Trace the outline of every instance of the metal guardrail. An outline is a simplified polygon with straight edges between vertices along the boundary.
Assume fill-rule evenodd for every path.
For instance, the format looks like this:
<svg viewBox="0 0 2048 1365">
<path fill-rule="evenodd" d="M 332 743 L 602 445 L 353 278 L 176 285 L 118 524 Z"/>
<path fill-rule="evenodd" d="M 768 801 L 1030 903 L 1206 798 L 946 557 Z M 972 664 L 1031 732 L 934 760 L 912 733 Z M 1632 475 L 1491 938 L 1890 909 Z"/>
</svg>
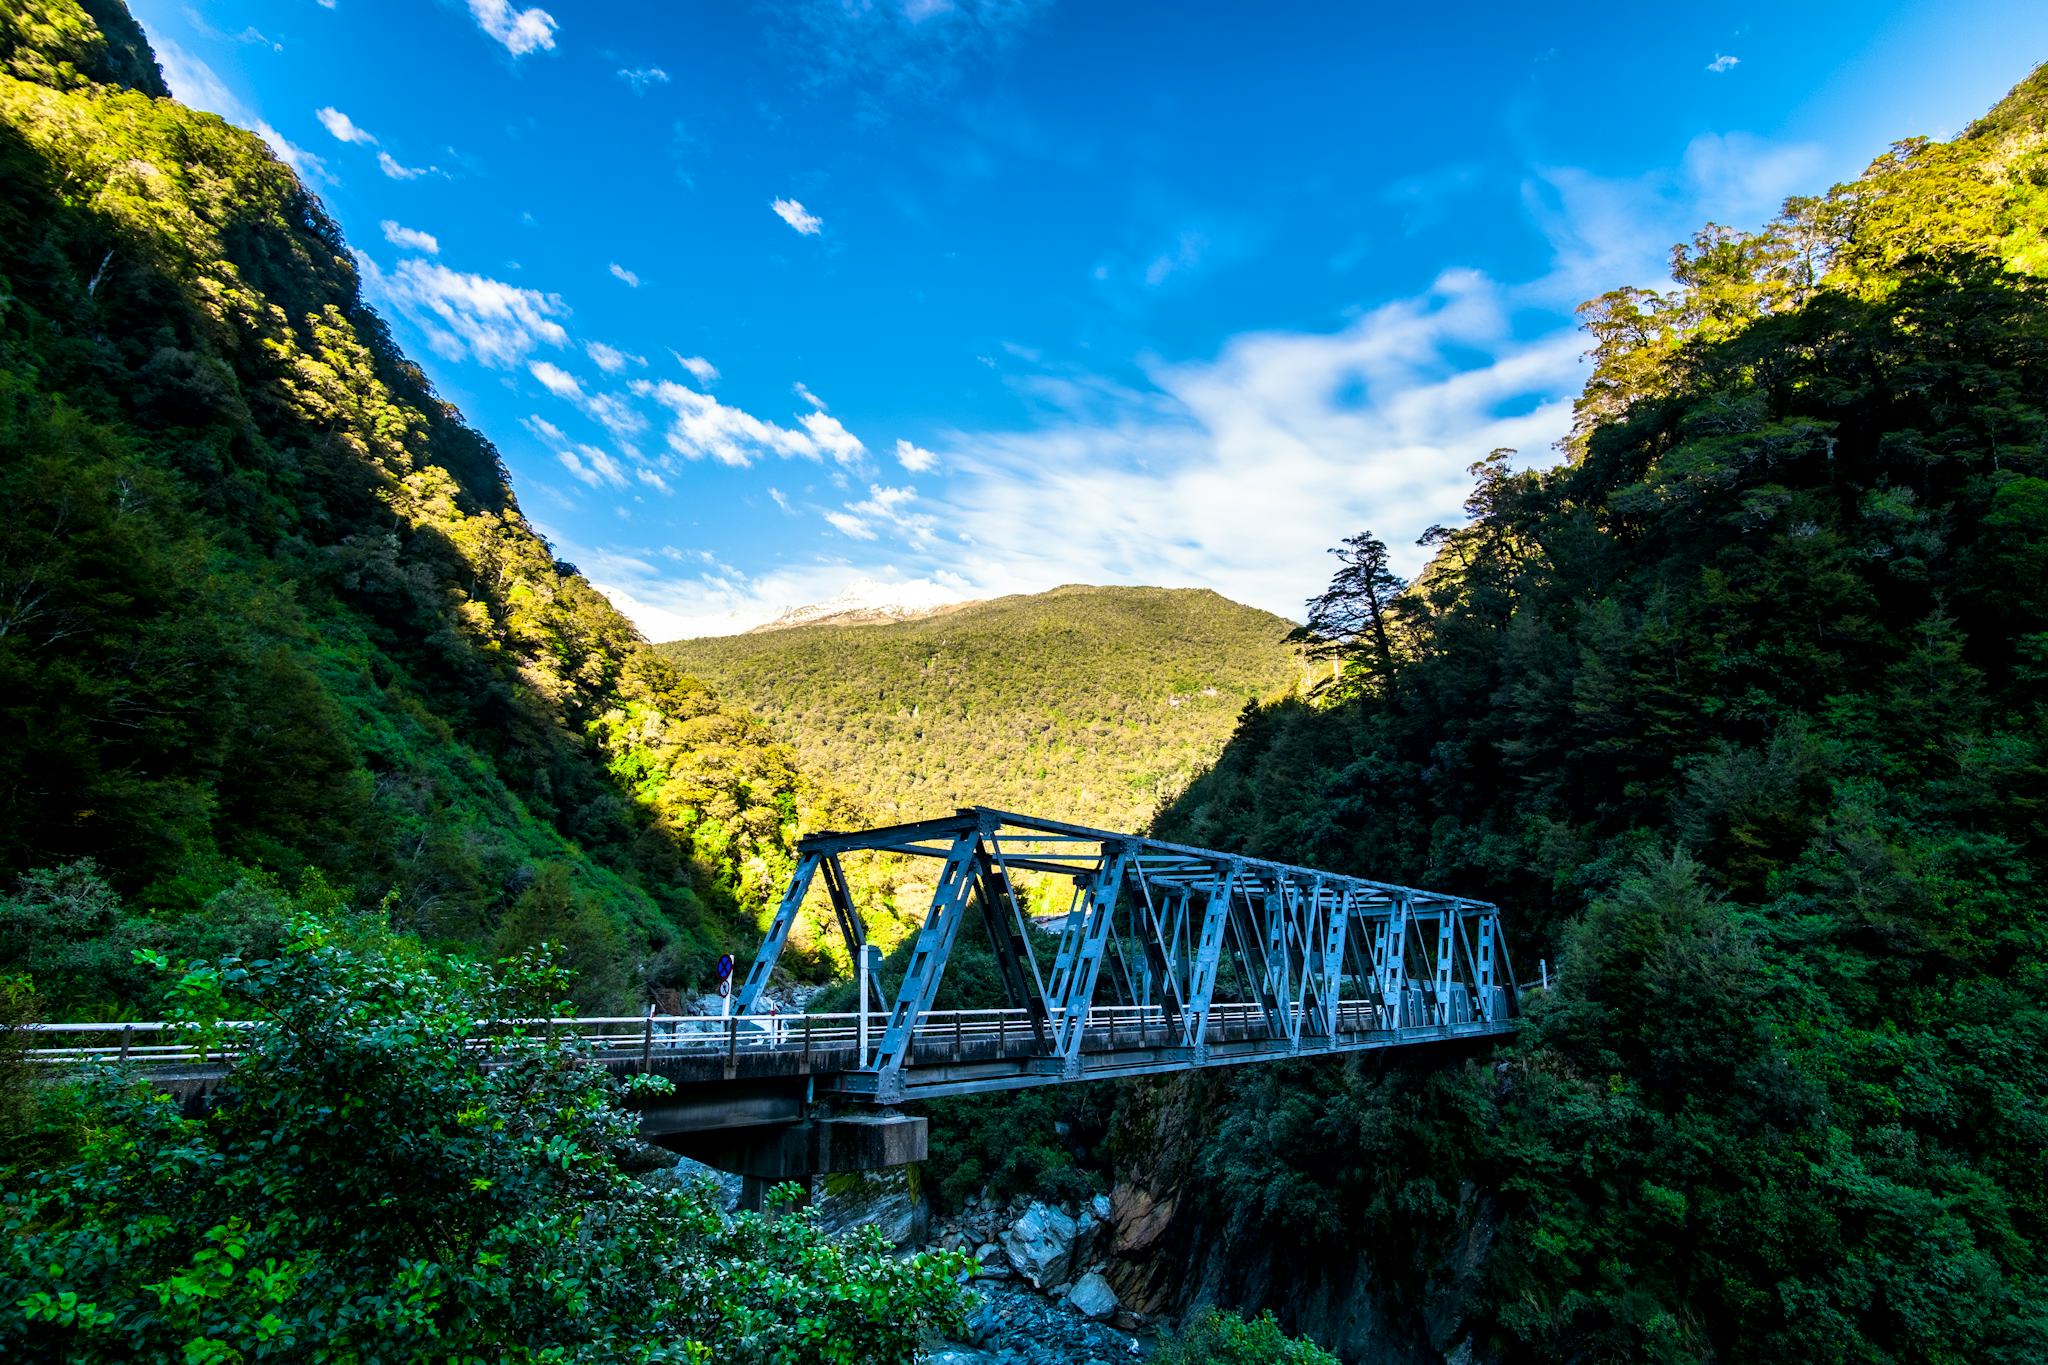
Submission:
<svg viewBox="0 0 2048 1365">
<path fill-rule="evenodd" d="M 598 1058 L 612 1060 L 638 1053 L 643 1060 L 736 1051 L 805 1053 L 859 1049 L 864 1031 L 859 1013 L 774 1015 L 644 1015 L 478 1021 L 468 1047 L 488 1053 L 508 1034 L 543 1032 L 552 1038 L 582 1046 Z M 258 1021 L 227 1021 L 209 1026 L 164 1021 L 33 1023 L 23 1029 L 40 1040 L 23 1051 L 29 1061 L 49 1065 L 109 1061 L 153 1068 L 223 1066 L 246 1051 L 234 1035 L 268 1026 Z M 1029 1011 L 1022 1009 L 927 1011 L 914 1030 L 914 1050 L 927 1051 L 935 1045 L 957 1054 L 969 1043 L 995 1042 L 999 1051 L 1033 1039 Z M 1162 1006 L 1099 1006 L 1089 1011 L 1081 1029 L 1097 1051 L 1179 1045 L 1181 1037 Z M 1211 1012 L 1212 1033 L 1220 1038 L 1267 1019 L 1259 1004 L 1218 1002 Z M 1345 1033 L 1377 1032 L 1384 1024 L 1377 1006 L 1346 1003 L 1341 1022 Z M 870 1014 L 872 1036 L 878 1038 L 882 1015 Z"/>
</svg>

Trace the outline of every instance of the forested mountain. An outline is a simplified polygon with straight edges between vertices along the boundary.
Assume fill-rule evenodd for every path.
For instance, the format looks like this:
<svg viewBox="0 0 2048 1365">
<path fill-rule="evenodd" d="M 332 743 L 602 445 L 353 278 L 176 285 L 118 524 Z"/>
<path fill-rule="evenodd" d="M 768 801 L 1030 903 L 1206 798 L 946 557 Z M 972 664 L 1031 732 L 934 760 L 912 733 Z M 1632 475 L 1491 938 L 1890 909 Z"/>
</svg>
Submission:
<svg viewBox="0 0 2048 1365">
<path fill-rule="evenodd" d="M 372 905 L 389 892 L 394 922 L 432 939 L 514 946 L 549 936 L 576 946 L 591 997 L 630 997 L 636 978 L 677 979 L 750 930 L 743 918 L 783 876 L 798 794 L 791 756 L 758 723 L 664 661 L 523 519 L 495 449 L 443 402 L 362 301 L 356 268 L 333 220 L 256 136 L 171 101 L 138 27 L 115 0 L 24 0 L 0 5 L 0 527 L 0 887 L 36 872 L 1 908 L 0 972 L 31 972 L 52 1010 L 128 1000 L 134 947 L 247 945 L 274 931 L 274 885 L 318 884 Z"/>
<path fill-rule="evenodd" d="M 1247 702 L 1271 699 L 1303 678 L 1303 665 L 1287 638 L 1293 623 L 1203 590 L 1069 586 L 1043 593 L 968 604 L 920 619 L 874 624 L 820 624 L 663 644 L 662 655 L 770 719 L 795 748 L 805 770 L 858 794 L 877 819 L 906 820 L 946 813 L 963 804 L 987 804 L 1119 829 L 1136 829 L 1215 758 Z"/>
<path fill-rule="evenodd" d="M 1712 226 L 1675 251 L 1670 291 L 1616 290 L 1585 307 L 1596 363 L 1563 464 L 1521 473 L 1497 455 L 1479 464 L 1470 515 L 1411 588 L 1372 569 L 1369 536 L 1350 545 L 1355 567 L 1312 614 L 1326 648 L 1350 659 L 1342 692 L 1263 707 L 1158 826 L 1169 837 L 1483 895 L 1506 906 L 1521 980 L 1548 957 L 1555 989 L 1528 996 L 1529 1024 L 1514 1048 L 1468 1065 L 1308 1066 L 1159 1086 L 1125 1104 L 1113 1145 L 1153 1249 L 1132 1248 L 1118 1272 L 1127 1300 L 1198 1294 L 1269 1302 L 1354 1358 L 1716 1362 L 2040 1361 L 2048 1324 L 2048 454 L 2048 67 L 1953 143 L 1901 142 L 1854 182 L 1789 204 L 1756 234 Z"/>
</svg>

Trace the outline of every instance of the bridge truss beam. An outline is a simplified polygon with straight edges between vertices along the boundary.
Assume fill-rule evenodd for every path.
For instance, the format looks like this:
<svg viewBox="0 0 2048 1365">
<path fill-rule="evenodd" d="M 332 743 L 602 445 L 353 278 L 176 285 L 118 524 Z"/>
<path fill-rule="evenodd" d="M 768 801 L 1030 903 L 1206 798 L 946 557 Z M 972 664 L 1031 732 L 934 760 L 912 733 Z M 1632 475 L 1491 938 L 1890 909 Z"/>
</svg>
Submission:
<svg viewBox="0 0 2048 1365">
<path fill-rule="evenodd" d="M 868 937 L 840 858 L 870 851 L 936 860 L 941 871 L 893 1000 L 873 980 L 870 1007 L 886 1020 L 873 1054 L 838 1080 L 845 1095 L 881 1102 L 1100 1075 L 1139 1074 L 1278 1053 L 1362 1050 L 1512 1029 L 1518 1007 L 1497 907 L 1486 902 L 980 807 L 967 807 L 949 817 L 858 832 L 815 834 L 799 842 L 797 866 L 736 1003 L 741 1016 L 758 1012 L 763 992 L 814 880 L 823 879 L 838 928 L 856 962 Z M 921 1032 L 971 904 L 979 911 L 1009 1004 L 1024 1015 L 1017 1047 L 994 1057 L 936 1056 Z M 1066 880 L 1073 889 L 1046 967 L 1039 956 L 1050 919 L 1033 920 L 1015 882 L 1019 873 Z M 1215 1012 L 1226 1001 L 1238 1026 L 1216 1035 Z"/>
</svg>

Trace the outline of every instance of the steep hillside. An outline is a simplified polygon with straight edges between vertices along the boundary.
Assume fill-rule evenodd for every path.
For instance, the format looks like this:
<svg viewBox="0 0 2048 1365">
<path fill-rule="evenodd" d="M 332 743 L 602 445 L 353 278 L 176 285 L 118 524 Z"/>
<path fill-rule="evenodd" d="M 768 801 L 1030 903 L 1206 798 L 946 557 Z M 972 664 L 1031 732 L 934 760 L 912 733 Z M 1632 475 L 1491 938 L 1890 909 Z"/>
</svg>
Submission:
<svg viewBox="0 0 2048 1365">
<path fill-rule="evenodd" d="M 1469 526 L 1451 535 L 1418 586 L 1384 604 L 1390 637 L 1330 640 L 1359 661 L 1348 696 L 1262 708 L 1159 825 L 1168 836 L 1489 895 L 1507 906 L 1523 979 L 1548 957 L 1556 989 L 1531 997 L 1529 1029 L 1497 1062 L 1307 1067 L 1157 1086 L 1126 1103 L 1115 1142 L 1131 1222 L 1116 1279 L 1128 1298 L 1157 1305 L 1207 1295 L 1271 1304 L 1358 1360 L 2039 1361 L 2048 1304 L 2048 820 L 2048 68 L 1954 144 L 1901 143 L 1855 182 L 1801 201 L 1757 235 L 1710 228 L 1676 253 L 1673 291 L 1617 291 L 1587 306 L 1596 366 L 1566 463 L 1526 475 L 1483 462 Z"/>
<path fill-rule="evenodd" d="M 318 202 L 255 136 L 171 101 L 138 29 L 115 0 L 12 0 L 0 5 L 0 502 L 0 898 L 22 873 L 90 860 L 0 903 L 0 973 L 30 971 L 52 1009 L 128 999 L 130 948 L 200 943 L 210 922 L 231 918 L 273 883 L 312 880 L 372 904 L 389 892 L 396 921 L 433 938 L 514 946 L 546 934 L 630 968 L 602 990 L 630 995 L 633 978 L 675 979 L 746 931 L 742 918 L 781 876 L 797 787 L 790 757 L 756 722 L 662 660 L 523 519 L 494 448 L 436 395 L 362 301 L 348 248 Z M 119 893 L 149 913 L 114 925 L 106 908 Z"/>
<path fill-rule="evenodd" d="M 1047 593 L 969 604 L 925 619 L 868 625 L 825 624 L 662 644 L 662 655 L 766 716 L 797 750 L 805 770 L 856 793 L 878 819 L 914 819 L 972 803 L 1024 810 L 1114 828 L 1136 828 L 1215 757 L 1247 702 L 1268 699 L 1300 679 L 1302 665 L 1285 639 L 1293 623 L 1202 590 L 1068 586 Z"/>
</svg>

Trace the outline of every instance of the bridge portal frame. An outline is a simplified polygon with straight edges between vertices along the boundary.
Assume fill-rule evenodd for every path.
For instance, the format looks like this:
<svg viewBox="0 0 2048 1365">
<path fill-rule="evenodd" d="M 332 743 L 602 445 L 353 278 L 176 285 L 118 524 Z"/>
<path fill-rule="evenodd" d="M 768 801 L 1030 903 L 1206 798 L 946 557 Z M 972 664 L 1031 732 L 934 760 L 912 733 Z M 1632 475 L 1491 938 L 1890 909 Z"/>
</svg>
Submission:
<svg viewBox="0 0 2048 1365">
<path fill-rule="evenodd" d="M 801 839 L 792 877 L 735 1002 L 738 1015 L 754 1015 L 813 883 L 822 878 L 842 939 L 856 962 L 869 938 L 840 858 L 861 851 L 937 859 L 942 868 L 893 1000 L 876 978 L 860 1007 L 884 1018 L 879 1044 L 836 1082 L 845 1098 L 888 1104 L 925 1096 L 1115 1075 L 1133 1075 L 1248 1059 L 1242 1038 L 1219 1051 L 1210 1020 L 1225 973 L 1265 1022 L 1259 1054 L 1377 1050 L 1395 1044 L 1511 1031 L 1519 1006 L 1497 907 L 1488 902 L 978 806 L 945 817 L 856 832 L 822 832 Z M 995 1064 L 949 1065 L 912 1058 L 920 1024 L 929 1013 L 970 905 L 980 913 L 1011 1008 L 1021 1011 L 1032 1035 L 1028 1055 Z M 1075 889 L 1047 970 L 1032 942 L 1039 935 L 1012 879 L 1020 871 L 1070 879 Z M 1102 1003 L 1141 1007 L 1137 1045 L 1120 1044 L 1112 1021 L 1106 1048 L 1094 1012 Z"/>
</svg>

